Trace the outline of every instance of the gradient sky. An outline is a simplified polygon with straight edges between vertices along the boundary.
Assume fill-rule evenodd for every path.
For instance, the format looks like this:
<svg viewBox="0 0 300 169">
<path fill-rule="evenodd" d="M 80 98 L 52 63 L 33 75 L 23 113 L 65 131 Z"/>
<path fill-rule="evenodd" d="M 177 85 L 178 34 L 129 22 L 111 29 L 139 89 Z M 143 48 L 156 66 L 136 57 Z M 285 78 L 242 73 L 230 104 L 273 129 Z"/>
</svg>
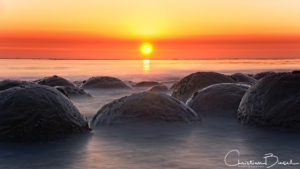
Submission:
<svg viewBox="0 0 300 169">
<path fill-rule="evenodd" d="M 53 58 L 106 59 L 140 59 L 139 46 L 143 41 L 148 41 L 154 44 L 154 51 L 151 57 L 157 59 L 184 59 L 219 58 L 231 58 L 235 57 L 242 58 L 271 58 L 286 57 L 290 58 L 299 57 L 300 27 L 300 0 L 294 0 L 175 0 L 97 0 L 0 0 L 0 58 Z"/>
</svg>

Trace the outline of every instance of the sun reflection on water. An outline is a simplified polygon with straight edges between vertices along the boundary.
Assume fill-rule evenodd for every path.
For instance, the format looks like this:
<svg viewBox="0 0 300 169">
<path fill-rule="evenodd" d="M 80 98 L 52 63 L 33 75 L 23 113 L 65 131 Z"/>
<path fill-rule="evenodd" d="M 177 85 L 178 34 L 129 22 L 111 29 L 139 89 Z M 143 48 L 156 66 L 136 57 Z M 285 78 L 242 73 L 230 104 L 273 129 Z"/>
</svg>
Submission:
<svg viewBox="0 0 300 169">
<path fill-rule="evenodd" d="M 150 69 L 150 60 L 148 59 L 144 59 L 143 62 L 143 72 L 146 73 L 144 74 L 149 73 Z"/>
</svg>

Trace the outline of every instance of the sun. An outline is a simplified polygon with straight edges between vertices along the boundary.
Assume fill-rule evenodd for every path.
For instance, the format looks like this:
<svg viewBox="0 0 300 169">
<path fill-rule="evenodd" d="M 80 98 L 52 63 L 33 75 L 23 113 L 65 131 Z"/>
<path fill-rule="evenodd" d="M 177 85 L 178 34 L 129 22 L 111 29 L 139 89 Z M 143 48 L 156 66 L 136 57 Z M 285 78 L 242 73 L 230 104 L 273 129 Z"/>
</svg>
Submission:
<svg viewBox="0 0 300 169">
<path fill-rule="evenodd" d="M 147 42 L 145 42 L 141 45 L 140 49 L 141 53 L 145 55 L 148 55 L 152 53 L 153 49 L 152 44 Z"/>
</svg>

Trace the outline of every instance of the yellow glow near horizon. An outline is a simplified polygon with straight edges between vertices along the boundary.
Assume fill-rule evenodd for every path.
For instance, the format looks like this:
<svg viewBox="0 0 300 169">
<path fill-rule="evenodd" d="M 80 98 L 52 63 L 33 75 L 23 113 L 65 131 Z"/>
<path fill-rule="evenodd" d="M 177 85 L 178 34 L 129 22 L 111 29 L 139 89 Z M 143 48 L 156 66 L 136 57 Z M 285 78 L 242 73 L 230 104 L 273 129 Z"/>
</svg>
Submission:
<svg viewBox="0 0 300 169">
<path fill-rule="evenodd" d="M 140 48 L 141 53 L 145 55 L 148 55 L 152 53 L 153 49 L 152 44 L 151 44 L 147 42 L 146 42 L 142 44 Z"/>
</svg>

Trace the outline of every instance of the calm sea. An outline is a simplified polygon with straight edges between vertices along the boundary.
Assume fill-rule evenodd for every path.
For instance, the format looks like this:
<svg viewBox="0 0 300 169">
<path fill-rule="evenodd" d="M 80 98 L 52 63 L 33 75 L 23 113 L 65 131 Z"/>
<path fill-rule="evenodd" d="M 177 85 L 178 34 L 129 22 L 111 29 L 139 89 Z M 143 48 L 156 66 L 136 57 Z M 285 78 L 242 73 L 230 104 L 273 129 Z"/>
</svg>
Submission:
<svg viewBox="0 0 300 169">
<path fill-rule="evenodd" d="M 169 80 L 176 80 L 196 71 L 214 71 L 227 74 L 238 72 L 247 73 L 256 73 L 262 71 L 288 71 L 298 69 L 300 69 L 300 59 L 254 60 L 235 59 L 229 60 L 42 60 L 34 59 L 36 60 L 24 59 L 0 59 L 0 79 L 14 79 L 33 80 L 37 78 L 54 75 L 62 76 L 70 80 L 83 80 L 93 76 L 114 76 L 124 80 L 138 81 L 145 80 L 156 80 L 160 81 Z"/>
<path fill-rule="evenodd" d="M 242 168 L 226 166 L 224 159 L 227 153 L 233 150 L 237 150 L 241 153 L 239 158 L 236 153 L 229 156 L 228 162 L 237 163 L 237 160 L 246 161 L 254 160 L 263 162 L 266 153 L 272 153 L 282 161 L 287 161 L 291 159 L 295 162 L 300 162 L 300 134 L 241 125 L 236 119 L 203 119 L 202 124 L 182 124 L 174 125 L 169 124 L 154 126 L 138 126 L 134 125 L 104 127 L 93 130 L 91 134 L 76 136 L 53 142 L 30 144 L 0 143 L 0 169 L 221 169 Z M 92 76 L 104 75 L 115 76 L 125 80 L 139 81 L 143 80 L 174 81 L 193 72 L 200 71 L 215 71 L 227 74 L 236 72 L 253 73 L 270 70 L 277 71 L 288 71 L 300 68 L 300 60 L 161 60 L 64 60 L 0 60 L 0 78 L 33 80 L 38 78 L 56 74 L 71 80 L 82 80 Z M 86 90 L 94 97 L 91 99 L 82 99 L 72 100 L 81 113 L 90 120 L 103 105 L 123 96 L 146 90 L 141 88 L 124 91 L 113 90 L 109 91 L 98 91 Z M 271 169 L 299 169 L 300 165 L 289 166 L 275 165 Z M 273 164 L 275 158 L 271 158 L 269 164 Z"/>
</svg>

